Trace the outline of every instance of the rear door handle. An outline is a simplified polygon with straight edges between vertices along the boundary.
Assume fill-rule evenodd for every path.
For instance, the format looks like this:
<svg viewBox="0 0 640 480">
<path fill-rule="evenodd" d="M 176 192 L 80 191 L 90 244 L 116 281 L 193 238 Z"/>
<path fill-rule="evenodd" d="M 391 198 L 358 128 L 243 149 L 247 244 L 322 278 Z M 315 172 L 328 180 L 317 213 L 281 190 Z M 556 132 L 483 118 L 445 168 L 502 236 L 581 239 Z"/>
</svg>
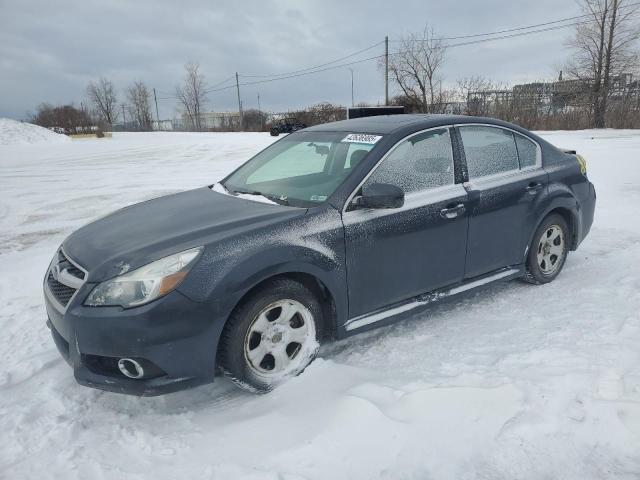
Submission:
<svg viewBox="0 0 640 480">
<path fill-rule="evenodd" d="M 465 212 L 465 208 L 464 204 L 460 203 L 455 205 L 448 206 L 440 211 L 441 217 L 448 219 L 453 219 L 457 217 Z"/>
<path fill-rule="evenodd" d="M 528 193 L 532 194 L 532 195 L 537 193 L 542 187 L 542 184 L 537 182 L 531 182 L 525 189 Z"/>
</svg>

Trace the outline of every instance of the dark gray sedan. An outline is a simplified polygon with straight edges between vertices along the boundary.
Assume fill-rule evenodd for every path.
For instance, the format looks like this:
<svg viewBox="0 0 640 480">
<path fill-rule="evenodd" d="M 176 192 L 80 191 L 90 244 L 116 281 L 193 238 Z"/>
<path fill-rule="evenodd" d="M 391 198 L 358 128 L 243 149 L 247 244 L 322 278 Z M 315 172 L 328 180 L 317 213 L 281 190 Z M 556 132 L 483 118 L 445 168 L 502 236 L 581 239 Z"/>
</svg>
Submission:
<svg viewBox="0 0 640 480">
<path fill-rule="evenodd" d="M 133 205 L 91 223 L 69 236 L 54 256 L 43 283 L 51 335 L 81 384 L 106 390 L 143 395 L 156 395 L 212 381 L 219 369 L 243 387 L 266 392 L 301 371 L 314 359 L 320 343 L 392 322 L 440 300 L 499 281 L 520 278 L 535 284 L 551 282 L 561 271 L 569 251 L 576 249 L 592 225 L 596 196 L 594 187 L 587 178 L 585 161 L 573 151 L 563 151 L 518 126 L 487 118 L 429 115 L 400 115 L 363 118 L 320 125 L 291 134 L 256 155 L 218 184 Z"/>
</svg>

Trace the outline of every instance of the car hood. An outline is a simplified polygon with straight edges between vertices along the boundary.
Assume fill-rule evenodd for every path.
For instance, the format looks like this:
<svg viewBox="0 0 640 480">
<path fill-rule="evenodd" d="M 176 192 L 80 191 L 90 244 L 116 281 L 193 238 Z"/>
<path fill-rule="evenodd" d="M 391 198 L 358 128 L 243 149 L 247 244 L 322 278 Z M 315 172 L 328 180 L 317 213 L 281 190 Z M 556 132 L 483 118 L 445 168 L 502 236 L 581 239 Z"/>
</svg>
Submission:
<svg viewBox="0 0 640 480">
<path fill-rule="evenodd" d="M 262 203 L 219 193 L 206 187 L 158 198 L 124 208 L 99 219 L 72 233 L 63 243 L 63 249 L 68 256 L 89 272 L 88 278 L 90 282 L 102 281 L 138 267 L 165 256 L 198 246 L 209 245 L 217 240 L 258 228 L 267 224 L 277 223 L 305 214 L 307 210 L 279 205 Z"/>
</svg>

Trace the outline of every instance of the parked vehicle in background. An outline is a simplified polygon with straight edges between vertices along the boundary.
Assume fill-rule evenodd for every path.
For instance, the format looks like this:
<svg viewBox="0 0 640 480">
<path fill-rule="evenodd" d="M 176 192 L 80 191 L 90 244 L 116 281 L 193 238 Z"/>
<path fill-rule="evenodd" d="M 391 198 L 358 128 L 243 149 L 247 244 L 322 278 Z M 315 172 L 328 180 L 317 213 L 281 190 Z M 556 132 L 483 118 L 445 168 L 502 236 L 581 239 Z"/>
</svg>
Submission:
<svg viewBox="0 0 640 480">
<path fill-rule="evenodd" d="M 446 298 L 496 282 L 519 278 L 534 284 L 550 283 L 560 274 L 569 251 L 577 249 L 592 225 L 596 196 L 582 156 L 560 150 L 529 131 L 496 119 L 441 115 L 396 115 L 361 118 L 319 125 L 291 134 L 269 146 L 215 185 L 151 200 L 119 210 L 72 233 L 55 254 L 43 280 L 48 323 L 59 351 L 72 366 L 78 383 L 101 389 L 141 395 L 156 395 L 212 381 L 218 368 L 242 387 L 266 392 L 301 371 L 315 358 L 320 342 L 344 337 L 396 320 Z"/>
<path fill-rule="evenodd" d="M 387 115 L 404 114 L 405 112 L 405 106 L 372 106 L 370 107 L 351 107 L 347 108 L 347 119 L 352 119 L 373 116 Z"/>
<path fill-rule="evenodd" d="M 270 136 L 277 136 L 282 133 L 290 133 L 306 128 L 306 125 L 293 117 L 289 117 L 282 119 L 278 120 L 273 123 L 270 129 Z"/>
</svg>

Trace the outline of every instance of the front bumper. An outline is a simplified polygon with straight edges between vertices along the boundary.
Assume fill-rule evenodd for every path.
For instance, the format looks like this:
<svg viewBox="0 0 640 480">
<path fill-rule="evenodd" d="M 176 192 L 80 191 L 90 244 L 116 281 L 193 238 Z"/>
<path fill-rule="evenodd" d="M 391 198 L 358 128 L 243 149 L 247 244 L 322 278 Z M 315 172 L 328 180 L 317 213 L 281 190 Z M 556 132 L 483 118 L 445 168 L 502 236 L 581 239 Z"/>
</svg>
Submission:
<svg viewBox="0 0 640 480">
<path fill-rule="evenodd" d="M 76 381 L 82 385 L 109 391 L 144 396 L 153 396 L 180 390 L 213 381 L 216 367 L 216 349 L 223 323 L 216 320 L 216 314 L 210 305 L 192 301 L 177 291 L 171 293 L 144 306 L 128 309 L 117 307 L 85 307 L 81 302 L 94 285 L 84 285 L 67 307 L 63 308 L 49 296 L 45 286 L 45 303 L 52 336 L 60 353 L 73 368 Z M 116 367 L 119 358 L 134 358 L 141 361 L 145 367 L 145 376 L 139 379 L 128 378 Z"/>
</svg>

